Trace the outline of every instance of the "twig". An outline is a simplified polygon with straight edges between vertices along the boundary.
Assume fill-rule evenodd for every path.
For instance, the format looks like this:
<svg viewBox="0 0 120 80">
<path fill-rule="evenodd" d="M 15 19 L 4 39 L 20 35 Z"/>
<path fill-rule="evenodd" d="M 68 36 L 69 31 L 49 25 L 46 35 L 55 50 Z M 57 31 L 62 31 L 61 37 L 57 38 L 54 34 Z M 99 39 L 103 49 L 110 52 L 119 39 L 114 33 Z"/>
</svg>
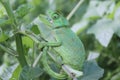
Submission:
<svg viewBox="0 0 120 80">
<path fill-rule="evenodd" d="M 37 58 L 36 58 L 32 66 L 35 67 L 38 63 L 42 55 L 42 51 L 41 54 L 40 52 Z"/>
<path fill-rule="evenodd" d="M 0 48 L 7 52 L 9 54 L 14 56 L 18 56 L 16 51 L 13 50 L 4 46 L 1 44 L 0 43 Z"/>
<path fill-rule="evenodd" d="M 70 19 L 79 7 L 83 2 L 85 0 L 80 0 L 78 3 L 68 15 L 66 18 L 68 21 Z"/>
</svg>

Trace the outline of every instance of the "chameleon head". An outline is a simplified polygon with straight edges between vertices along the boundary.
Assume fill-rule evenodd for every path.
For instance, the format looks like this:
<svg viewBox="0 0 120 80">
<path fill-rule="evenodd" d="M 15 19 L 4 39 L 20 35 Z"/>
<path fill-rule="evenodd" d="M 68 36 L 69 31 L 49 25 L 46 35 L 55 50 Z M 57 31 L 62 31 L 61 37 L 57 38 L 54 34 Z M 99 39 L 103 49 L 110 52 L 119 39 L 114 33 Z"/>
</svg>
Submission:
<svg viewBox="0 0 120 80">
<path fill-rule="evenodd" d="M 60 13 L 56 11 L 56 12 L 49 10 L 47 13 L 49 22 L 54 26 L 51 27 L 56 28 L 63 27 L 64 25 L 64 27 L 69 25 L 69 24 L 68 20 L 64 17 L 63 17 L 61 13 L 60 15 Z"/>
</svg>

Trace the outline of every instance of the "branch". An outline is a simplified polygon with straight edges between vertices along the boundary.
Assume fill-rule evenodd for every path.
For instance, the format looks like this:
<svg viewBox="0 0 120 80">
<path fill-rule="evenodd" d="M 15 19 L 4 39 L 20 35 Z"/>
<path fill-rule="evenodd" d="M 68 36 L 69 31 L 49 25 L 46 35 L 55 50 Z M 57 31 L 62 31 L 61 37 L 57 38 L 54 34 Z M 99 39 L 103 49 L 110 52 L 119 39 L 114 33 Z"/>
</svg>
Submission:
<svg viewBox="0 0 120 80">
<path fill-rule="evenodd" d="M 37 58 L 36 58 L 32 66 L 35 67 L 38 63 L 42 55 L 42 51 L 41 54 L 40 52 Z"/>
<path fill-rule="evenodd" d="M 16 51 L 13 50 L 4 46 L 1 44 L 0 43 L 0 48 L 7 52 L 9 54 L 14 56 L 18 56 L 16 52 Z"/>
<path fill-rule="evenodd" d="M 84 0 L 80 0 L 78 3 L 68 15 L 66 19 L 69 20 L 77 10 L 81 4 L 82 4 Z"/>
</svg>

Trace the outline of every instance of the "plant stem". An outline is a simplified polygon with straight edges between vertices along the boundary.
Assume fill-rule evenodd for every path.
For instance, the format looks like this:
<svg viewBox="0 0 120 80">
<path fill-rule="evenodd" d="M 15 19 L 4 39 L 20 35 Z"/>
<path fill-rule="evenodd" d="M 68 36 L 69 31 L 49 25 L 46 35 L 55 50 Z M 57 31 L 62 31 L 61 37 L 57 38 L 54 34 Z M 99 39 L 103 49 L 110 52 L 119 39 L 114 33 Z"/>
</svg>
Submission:
<svg viewBox="0 0 120 80">
<path fill-rule="evenodd" d="M 22 43 L 22 39 L 21 34 L 15 34 L 16 45 L 17 51 L 19 56 L 17 58 L 19 61 L 22 67 L 26 66 L 27 64 L 27 62 L 24 55 L 25 55 L 24 52 L 23 46 Z"/>
<path fill-rule="evenodd" d="M 12 50 L 11 49 L 6 47 L 1 44 L 0 45 L 1 50 L 2 49 L 11 55 L 15 56 L 19 56 L 15 54 L 17 53 L 16 52 Z"/>
<path fill-rule="evenodd" d="M 38 63 L 42 55 L 42 53 L 39 53 L 38 57 L 36 58 L 32 66 L 35 67 L 36 67 L 36 66 Z"/>
<path fill-rule="evenodd" d="M 14 22 L 16 25 L 14 14 L 12 10 L 8 0 L 1 0 L 1 2 L 5 8 L 7 13 L 10 18 L 12 22 L 13 28 L 16 29 L 18 28 L 16 26 L 15 28 Z"/>
<path fill-rule="evenodd" d="M 70 19 L 77 10 L 81 4 L 82 4 L 84 0 L 80 0 L 78 3 L 68 15 L 66 18 L 68 21 Z"/>
<path fill-rule="evenodd" d="M 15 34 L 16 48 L 17 49 L 18 57 L 17 58 L 20 63 L 21 66 L 23 67 L 27 65 L 27 62 L 24 55 L 24 51 L 22 43 L 22 38 L 20 34 L 18 33 L 16 34 Z M 9 0 L 0 0 L 0 1 L 3 5 L 4 6 L 9 17 L 12 21 L 12 24 L 11 24 L 13 27 L 14 31 L 17 31 L 17 27 L 18 27 L 14 14 L 11 7 L 9 3 Z"/>
</svg>

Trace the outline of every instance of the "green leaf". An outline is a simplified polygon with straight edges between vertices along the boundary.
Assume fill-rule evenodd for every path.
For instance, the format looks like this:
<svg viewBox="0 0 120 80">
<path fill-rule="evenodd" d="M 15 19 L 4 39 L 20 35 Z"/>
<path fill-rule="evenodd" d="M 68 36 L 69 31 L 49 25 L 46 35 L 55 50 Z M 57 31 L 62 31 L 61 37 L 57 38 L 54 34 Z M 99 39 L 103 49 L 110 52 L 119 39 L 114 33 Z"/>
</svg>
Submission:
<svg viewBox="0 0 120 80">
<path fill-rule="evenodd" d="M 16 69 L 14 71 L 11 78 L 8 80 L 19 80 L 19 76 L 22 69 L 20 65 L 18 65 Z"/>
<path fill-rule="evenodd" d="M 32 80 L 39 77 L 41 74 L 42 76 L 43 71 L 41 69 L 37 67 L 33 68 L 31 67 L 25 66 L 20 74 L 19 80 Z"/>
<path fill-rule="evenodd" d="M 8 35 L 2 32 L 0 35 L 0 42 L 2 42 L 8 39 L 10 37 Z"/>
<path fill-rule="evenodd" d="M 22 4 L 22 6 L 21 4 L 15 12 L 16 17 L 18 18 L 22 18 L 23 17 L 28 13 L 29 13 L 32 7 L 30 4 Z"/>
<path fill-rule="evenodd" d="M 102 1 L 98 0 L 94 1 L 96 0 L 91 0 L 87 11 L 84 16 L 84 18 L 86 18 L 90 19 L 95 20 L 103 16 L 106 11 L 107 11 L 108 7 L 112 2 L 113 1 L 108 0 L 110 1 Z"/>
<path fill-rule="evenodd" d="M 115 6 L 115 2 L 113 5 L 110 6 L 114 6 L 114 7 L 111 13 L 107 15 L 107 17 L 113 19 L 114 18 L 118 18 L 116 19 L 120 18 L 119 14 L 120 2 L 117 2 Z"/>
<path fill-rule="evenodd" d="M 12 21 L 11 19 L 5 20 L 7 19 L 0 19 L 0 27 L 5 25 L 9 25 L 13 22 Z"/>
<path fill-rule="evenodd" d="M 30 38 L 26 36 L 24 36 L 23 38 L 22 36 L 22 41 L 25 46 L 31 48 L 33 48 L 33 40 Z"/>
<path fill-rule="evenodd" d="M 34 32 L 36 34 L 40 34 L 40 32 L 37 25 L 33 25 L 31 29 L 33 33 Z"/>
<path fill-rule="evenodd" d="M 74 24 L 71 28 L 71 30 L 77 34 L 77 35 L 84 31 L 87 27 L 89 23 L 89 21 L 87 20 L 82 20 L 79 22 Z"/>
<path fill-rule="evenodd" d="M 4 7 L 1 5 L 1 2 L 0 4 L 0 18 L 1 18 L 5 15 L 7 14 Z"/>
<path fill-rule="evenodd" d="M 16 70 L 16 69 L 18 65 L 19 64 L 9 65 L 10 63 L 8 62 L 12 60 L 11 59 L 15 60 L 13 59 L 15 58 L 10 58 L 12 59 L 8 58 L 11 56 L 8 57 L 8 53 L 7 56 L 5 53 L 5 59 L 7 62 L 6 64 L 6 62 L 2 65 L 1 65 L 0 69 L 1 67 L 0 72 L 1 70 L 0 75 L 0 76 L 2 79 L 3 80 L 10 80 L 10 79 L 12 75 L 12 72 L 14 75 L 14 70 Z M 11 79 L 14 80 L 18 80 L 16 79 Z M 11 64 L 13 64 L 12 62 Z M 17 76 L 17 73 L 16 74 Z"/>
<path fill-rule="evenodd" d="M 26 25 L 30 24 L 35 18 L 41 14 L 45 13 L 46 9 L 48 9 L 49 4 L 48 6 L 48 0 L 43 0 L 45 1 L 41 0 L 31 0 L 30 2 L 33 8 L 32 9 L 29 13 L 30 14 L 25 15 L 23 19 L 22 17 L 22 21 L 24 21 L 22 23 Z"/>
<path fill-rule="evenodd" d="M 104 70 L 98 66 L 97 62 L 94 60 L 89 60 L 91 61 L 86 61 L 84 65 L 83 72 L 84 74 L 82 78 L 78 80 L 98 80 L 103 76 Z"/>
<path fill-rule="evenodd" d="M 107 47 L 110 42 L 111 39 L 113 35 L 117 30 L 120 26 L 120 25 L 119 21 L 115 20 L 116 21 L 104 18 L 102 19 L 97 21 L 97 23 L 92 26 L 87 32 L 89 34 L 94 34 L 97 40 L 105 47 Z"/>
</svg>

